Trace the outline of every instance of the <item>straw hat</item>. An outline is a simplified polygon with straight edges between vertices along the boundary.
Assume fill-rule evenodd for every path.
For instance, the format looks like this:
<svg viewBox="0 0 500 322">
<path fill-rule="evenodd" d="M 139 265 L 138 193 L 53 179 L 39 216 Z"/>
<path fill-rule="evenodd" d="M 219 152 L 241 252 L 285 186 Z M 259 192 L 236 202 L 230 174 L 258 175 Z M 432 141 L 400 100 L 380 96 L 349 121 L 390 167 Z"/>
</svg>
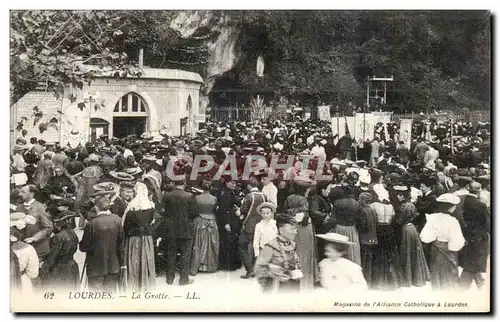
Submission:
<svg viewBox="0 0 500 322">
<path fill-rule="evenodd" d="M 401 185 L 397 185 L 392 188 L 396 191 L 407 191 L 408 189 L 408 187 L 406 186 Z"/>
<path fill-rule="evenodd" d="M 274 214 L 276 211 L 276 206 L 271 202 L 263 202 L 256 209 L 258 213 L 261 213 L 261 210 L 264 208 L 270 208 Z"/>
<path fill-rule="evenodd" d="M 355 244 L 349 241 L 349 237 L 340 234 L 334 233 L 328 233 L 326 234 L 316 234 L 316 236 L 329 242 L 333 243 L 350 245 Z"/>
<path fill-rule="evenodd" d="M 451 204 L 456 205 L 460 203 L 460 198 L 455 195 L 451 193 L 446 193 L 441 195 L 435 200 L 438 202 L 443 203 L 447 203 Z"/>
<path fill-rule="evenodd" d="M 118 185 L 116 183 L 110 182 L 101 182 L 103 183 L 99 183 L 93 186 L 93 189 L 97 191 L 114 191 L 118 189 Z"/>
<path fill-rule="evenodd" d="M 131 168 L 128 168 L 124 169 L 124 171 L 125 173 L 133 176 L 141 173 L 142 171 L 143 170 L 139 167 L 135 167 Z"/>
<path fill-rule="evenodd" d="M 130 181 L 134 180 L 134 179 L 133 175 L 123 172 L 110 171 L 109 174 L 114 178 L 121 181 Z"/>
<path fill-rule="evenodd" d="M 15 144 L 13 147 L 13 151 L 23 151 L 27 149 L 28 148 L 24 145 L 19 144 Z"/>
</svg>

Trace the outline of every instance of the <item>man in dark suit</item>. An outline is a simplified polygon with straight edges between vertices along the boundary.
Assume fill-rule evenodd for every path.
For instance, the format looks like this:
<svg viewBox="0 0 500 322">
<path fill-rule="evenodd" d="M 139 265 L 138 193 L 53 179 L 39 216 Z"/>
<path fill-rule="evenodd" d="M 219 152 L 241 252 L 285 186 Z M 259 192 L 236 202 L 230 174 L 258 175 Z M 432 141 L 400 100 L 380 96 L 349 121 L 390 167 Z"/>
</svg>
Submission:
<svg viewBox="0 0 500 322">
<path fill-rule="evenodd" d="M 462 273 L 459 280 L 459 286 L 463 291 L 467 291 L 474 279 L 478 288 L 484 287 L 484 279 L 481 274 L 487 272 L 487 262 L 489 253 L 490 215 L 486 205 L 478 197 L 481 190 L 481 185 L 476 182 L 472 182 L 469 186 L 470 195 L 465 195 L 463 206 L 463 219 L 465 224 L 462 229 L 466 244 L 460 251 L 458 256 L 459 264 L 463 269 Z"/>
<path fill-rule="evenodd" d="M 240 277 L 246 279 L 254 276 L 254 264 L 253 243 L 255 227 L 262 218 L 260 214 L 257 210 L 258 206 L 267 200 L 266 196 L 258 189 L 258 182 L 256 178 L 251 178 L 247 185 L 249 192 L 245 197 L 242 203 L 241 210 L 241 215 L 244 219 L 241 233 L 239 237 L 239 251 L 242 262 L 246 270 L 246 274 Z"/>
<path fill-rule="evenodd" d="M 110 207 L 110 200 L 106 196 L 101 196 L 96 199 L 95 206 L 98 215 L 92 219 L 86 224 L 81 242 L 79 247 L 81 252 L 86 252 L 86 268 L 87 272 L 89 289 L 93 291 L 105 291 L 116 292 L 120 270 L 127 269 L 124 265 L 124 235 L 121 220 L 121 218 L 113 214 L 109 211 Z"/>
<path fill-rule="evenodd" d="M 193 283 L 189 278 L 190 245 L 193 235 L 193 221 L 198 215 L 198 209 L 195 198 L 193 194 L 185 191 L 185 177 L 181 180 L 174 181 L 174 188 L 165 194 L 164 199 L 163 223 L 160 229 L 159 235 L 162 239 L 162 243 L 166 246 L 167 268 L 167 284 L 172 285 L 175 278 L 177 255 L 180 252 L 180 274 L 179 285 L 185 285 Z"/>
</svg>

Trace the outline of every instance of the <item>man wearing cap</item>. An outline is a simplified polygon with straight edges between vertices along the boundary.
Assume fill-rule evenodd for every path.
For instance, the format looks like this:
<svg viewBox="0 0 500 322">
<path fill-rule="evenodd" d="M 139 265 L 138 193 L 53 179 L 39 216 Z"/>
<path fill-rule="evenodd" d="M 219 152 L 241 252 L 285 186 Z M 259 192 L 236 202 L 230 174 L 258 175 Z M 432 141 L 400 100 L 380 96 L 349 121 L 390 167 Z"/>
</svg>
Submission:
<svg viewBox="0 0 500 322">
<path fill-rule="evenodd" d="M 86 253 L 86 274 L 88 277 L 88 285 L 90 290 L 95 291 L 103 291 L 116 292 L 120 270 L 125 270 L 124 262 L 124 234 L 121 219 L 109 211 L 110 206 L 110 202 L 107 197 L 101 196 L 96 199 L 95 207 L 97 212 L 96 217 L 89 221 L 85 227 L 82 239 L 79 245 L 80 251 Z"/>
<path fill-rule="evenodd" d="M 246 279 L 254 276 L 254 266 L 253 259 L 254 261 L 253 247 L 253 243 L 255 228 L 256 224 L 262 219 L 257 209 L 259 205 L 267 201 L 267 197 L 258 189 L 258 182 L 256 178 L 251 178 L 246 186 L 249 192 L 245 197 L 242 203 L 241 210 L 241 215 L 244 219 L 241 233 L 239 237 L 239 247 L 240 257 L 247 273 L 240 278 Z"/>
</svg>

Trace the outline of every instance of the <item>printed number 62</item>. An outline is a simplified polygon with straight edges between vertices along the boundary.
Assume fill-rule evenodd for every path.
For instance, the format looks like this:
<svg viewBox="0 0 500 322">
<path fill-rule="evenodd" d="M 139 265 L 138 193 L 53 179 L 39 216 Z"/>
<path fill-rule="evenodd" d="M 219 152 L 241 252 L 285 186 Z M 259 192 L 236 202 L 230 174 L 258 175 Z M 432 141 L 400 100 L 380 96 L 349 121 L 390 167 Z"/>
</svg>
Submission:
<svg viewBox="0 0 500 322">
<path fill-rule="evenodd" d="M 44 294 L 44 299 L 53 299 L 54 295 L 54 293 L 52 292 L 47 292 L 45 293 Z"/>
</svg>

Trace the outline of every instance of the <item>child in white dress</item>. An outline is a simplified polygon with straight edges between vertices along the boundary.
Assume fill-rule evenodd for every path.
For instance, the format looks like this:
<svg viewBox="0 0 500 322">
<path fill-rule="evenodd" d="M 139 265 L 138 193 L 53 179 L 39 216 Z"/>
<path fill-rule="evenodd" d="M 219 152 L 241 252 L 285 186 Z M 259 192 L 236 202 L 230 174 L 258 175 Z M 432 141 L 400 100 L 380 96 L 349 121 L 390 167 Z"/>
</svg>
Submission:
<svg viewBox="0 0 500 322">
<path fill-rule="evenodd" d="M 320 282 L 322 287 L 328 291 L 342 292 L 346 292 L 362 290 L 367 290 L 368 288 L 360 266 L 353 262 L 343 257 L 348 252 L 348 247 L 351 243 L 348 241 L 348 237 L 335 233 L 328 233 L 326 234 L 320 234 L 316 236 L 326 240 L 325 253 L 326 258 L 319 263 L 320 269 Z"/>
<path fill-rule="evenodd" d="M 270 202 L 264 202 L 257 207 L 257 211 L 259 212 L 263 219 L 256 225 L 254 235 L 253 241 L 253 245 L 255 257 L 258 257 L 262 248 L 270 241 L 277 237 L 278 233 L 276 222 L 273 218 L 276 208 L 274 204 Z"/>
</svg>

